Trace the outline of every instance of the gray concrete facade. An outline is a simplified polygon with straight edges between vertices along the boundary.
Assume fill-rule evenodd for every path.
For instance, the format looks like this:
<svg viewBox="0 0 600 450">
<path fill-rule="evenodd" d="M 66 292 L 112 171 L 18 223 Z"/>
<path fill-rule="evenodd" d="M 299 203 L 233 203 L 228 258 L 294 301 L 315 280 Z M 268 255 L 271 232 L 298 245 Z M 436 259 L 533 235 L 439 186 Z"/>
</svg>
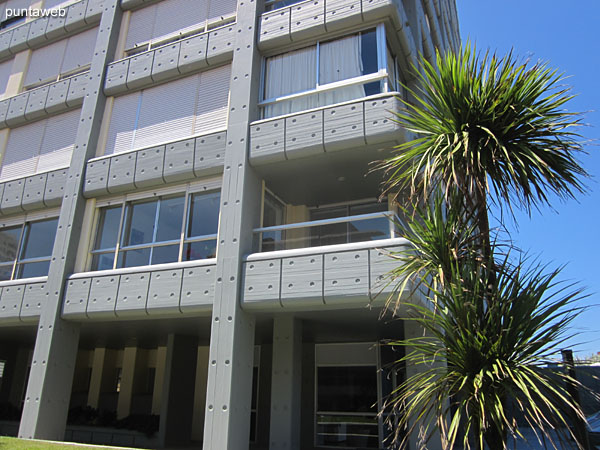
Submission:
<svg viewBox="0 0 600 450">
<path fill-rule="evenodd" d="M 388 223 L 395 206 L 378 203 L 380 177 L 365 176 L 370 164 L 410 137 L 390 116 L 409 97 L 400 84 L 415 87 L 409 68 L 420 54 L 433 61 L 435 50 L 455 49 L 460 45 L 454 0 L 304 0 L 285 6 L 270 0 L 207 0 L 198 6 L 181 0 L 81 0 L 67 3 L 65 18 L 32 19 L 0 30 L 0 144 L 0 270 L 7 271 L 0 283 L 0 401 L 21 419 L 0 417 L 0 432 L 30 439 L 68 440 L 147 447 L 183 444 L 206 450 L 360 448 L 385 448 L 386 427 L 372 409 L 389 391 L 379 342 L 405 333 L 402 324 L 379 321 L 377 316 L 393 287 L 386 284 L 385 275 L 396 263 L 388 254 L 407 245 Z M 66 41 L 97 27 L 96 42 L 86 64 L 28 86 L 25 81 L 41 53 L 54 51 Z M 83 408 L 114 415 L 116 420 L 139 417 L 158 423 L 154 436 L 109 426 L 75 425 L 71 418 Z M 27 254 L 30 226 L 56 218 L 56 231 L 50 254 Z M 80 114 L 72 143 L 51 127 L 69 114 Z M 346 56 L 331 70 L 326 59 L 352 51 L 357 60 L 349 69 Z M 25 277 L 28 265 L 48 262 L 48 271 Z M 58 2 L 30 0 L 31 7 L 60 6 Z M 287 65 L 293 56 L 301 62 L 291 71 Z M 39 140 L 37 154 L 27 149 Z M 63 61 L 73 55 L 62 49 Z"/>
</svg>

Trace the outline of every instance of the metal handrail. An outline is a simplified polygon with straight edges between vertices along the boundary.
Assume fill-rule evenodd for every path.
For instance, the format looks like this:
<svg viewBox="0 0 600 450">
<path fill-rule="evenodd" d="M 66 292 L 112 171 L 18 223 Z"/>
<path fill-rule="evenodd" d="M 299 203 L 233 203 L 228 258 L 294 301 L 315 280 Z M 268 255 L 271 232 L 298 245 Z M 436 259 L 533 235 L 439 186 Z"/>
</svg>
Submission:
<svg viewBox="0 0 600 450">
<path fill-rule="evenodd" d="M 386 217 L 391 220 L 398 220 L 398 218 L 394 212 L 390 211 L 384 211 L 382 212 L 372 213 L 350 216 L 328 219 L 323 219 L 319 220 L 295 223 L 291 224 L 274 226 L 257 228 L 253 230 L 253 233 L 257 233 L 275 231 L 280 231 L 317 226 L 366 220 L 383 217 Z"/>
</svg>

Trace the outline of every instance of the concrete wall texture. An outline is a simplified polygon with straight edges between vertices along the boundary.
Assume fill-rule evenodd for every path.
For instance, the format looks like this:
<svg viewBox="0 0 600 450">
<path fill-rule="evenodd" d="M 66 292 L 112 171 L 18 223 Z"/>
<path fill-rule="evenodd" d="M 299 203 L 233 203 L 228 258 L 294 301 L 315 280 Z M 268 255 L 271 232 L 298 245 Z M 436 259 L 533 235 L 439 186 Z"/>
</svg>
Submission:
<svg viewBox="0 0 600 450">
<path fill-rule="evenodd" d="M 366 176 L 370 162 L 388 155 L 392 147 L 411 136 L 390 118 L 416 85 L 411 71 L 419 55 L 432 61 L 436 53 L 460 46 L 456 8 L 453 0 L 190 0 L 9 0 L 4 3 L 0 35 L 0 403 L 18 415 L 0 417 L 0 432 L 21 437 L 144 446 L 188 445 L 211 449 L 387 448 L 388 427 L 376 414 L 386 397 L 406 373 L 391 364 L 397 357 L 379 344 L 386 339 L 420 332 L 377 318 L 392 288 L 384 276 L 396 263 L 388 254 L 404 245 L 387 218 L 395 213 L 393 205 L 379 202 L 381 175 Z M 119 419 L 155 416 L 159 428 L 153 436 L 68 420 L 69 411 L 88 407 Z M 59 9 L 61 14 L 5 20 L 9 8 Z"/>
</svg>

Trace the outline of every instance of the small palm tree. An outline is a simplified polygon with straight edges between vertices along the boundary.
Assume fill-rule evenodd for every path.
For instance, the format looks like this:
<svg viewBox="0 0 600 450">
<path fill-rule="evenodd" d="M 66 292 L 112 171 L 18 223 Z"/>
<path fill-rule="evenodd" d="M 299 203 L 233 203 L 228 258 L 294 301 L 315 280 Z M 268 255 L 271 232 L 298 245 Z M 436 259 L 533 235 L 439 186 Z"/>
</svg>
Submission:
<svg viewBox="0 0 600 450">
<path fill-rule="evenodd" d="M 408 303 L 401 319 L 417 323 L 424 331 L 422 337 L 393 341 L 389 345 L 404 347 L 406 356 L 397 363 L 422 368 L 419 372 L 405 380 L 387 400 L 385 410 L 398 418 L 394 440 L 403 447 L 419 421 L 425 422 L 424 434 L 430 437 L 435 428 L 440 431 L 444 448 L 453 448 L 457 444 L 478 449 L 505 449 L 510 436 L 523 437 L 520 427 L 525 423 L 552 442 L 557 438 L 574 437 L 568 425 L 571 417 L 585 418 L 580 408 L 569 396 L 565 383 L 583 387 L 567 375 L 548 368 L 562 343 L 569 338 L 568 327 L 581 310 L 576 304 L 583 297 L 580 289 L 558 284 L 559 269 L 544 273 L 544 266 L 527 267 L 522 259 L 513 265 L 504 248 L 492 243 L 492 257 L 499 249 L 499 260 L 490 265 L 484 261 L 473 242 L 472 226 L 464 215 L 445 212 L 445 203 L 438 198 L 430 208 L 418 211 L 419 219 L 407 225 L 403 233 L 412 244 L 411 248 L 394 254 L 400 264 L 389 276 L 425 290 L 426 304 Z"/>
</svg>

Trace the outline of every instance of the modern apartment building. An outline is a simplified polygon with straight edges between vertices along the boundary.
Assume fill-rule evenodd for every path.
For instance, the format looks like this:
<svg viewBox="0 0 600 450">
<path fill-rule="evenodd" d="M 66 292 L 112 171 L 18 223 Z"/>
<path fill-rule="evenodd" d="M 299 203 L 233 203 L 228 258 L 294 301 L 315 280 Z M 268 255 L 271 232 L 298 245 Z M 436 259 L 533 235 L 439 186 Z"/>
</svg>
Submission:
<svg viewBox="0 0 600 450">
<path fill-rule="evenodd" d="M 0 271 L 0 423 L 0 431 L 22 437 L 142 446 L 196 445 L 207 450 L 248 449 L 386 448 L 387 427 L 377 413 L 386 395 L 413 367 L 399 369 L 388 364 L 399 357 L 382 340 L 420 332 L 399 321 L 378 320 L 389 289 L 383 277 L 397 263 L 386 252 L 404 246 L 393 227 L 394 205 L 379 201 L 381 174 L 367 175 L 370 162 L 387 156 L 392 146 L 410 137 L 390 117 L 415 86 L 410 70 L 420 53 L 431 60 L 437 48 L 445 50 L 459 47 L 456 7 L 452 0 L 38 0 L 7 0 L 0 7 Z M 156 423 L 156 434 L 132 431 L 123 422 Z M 28 8 L 29 17 L 16 17 L 14 10 Z M 56 13 L 38 17 L 44 7 Z"/>
</svg>

